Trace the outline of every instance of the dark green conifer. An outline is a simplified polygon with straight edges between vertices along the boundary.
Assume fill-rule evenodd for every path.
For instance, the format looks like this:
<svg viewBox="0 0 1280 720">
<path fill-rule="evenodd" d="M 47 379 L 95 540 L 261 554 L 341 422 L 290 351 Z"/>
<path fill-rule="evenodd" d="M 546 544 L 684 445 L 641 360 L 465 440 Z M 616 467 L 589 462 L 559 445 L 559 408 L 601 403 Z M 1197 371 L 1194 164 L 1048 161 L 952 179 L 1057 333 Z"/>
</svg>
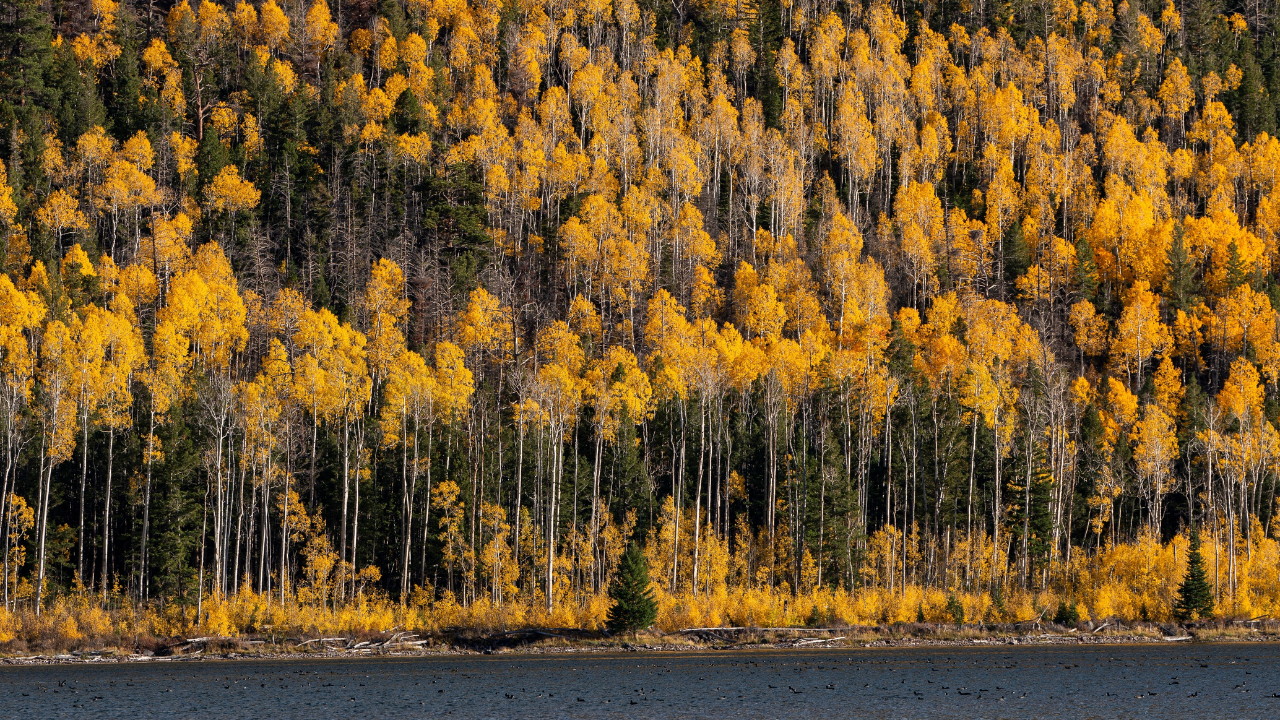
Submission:
<svg viewBox="0 0 1280 720">
<path fill-rule="evenodd" d="M 647 561 L 637 546 L 633 543 L 628 548 L 621 561 L 617 575 L 609 589 L 609 596 L 614 601 L 608 612 L 607 625 L 610 630 L 616 632 L 632 632 L 649 627 L 656 620 L 657 606 L 649 586 L 650 581 Z"/>
<path fill-rule="evenodd" d="M 1178 599 L 1174 608 L 1175 617 L 1182 621 L 1194 620 L 1212 615 L 1214 605 L 1212 589 L 1208 582 L 1200 551 L 1200 542 L 1198 531 L 1192 529 L 1187 572 L 1180 586 Z"/>
<path fill-rule="evenodd" d="M 1199 303 L 1200 298 L 1196 295 L 1195 266 L 1187 251 L 1183 226 L 1179 223 L 1175 228 L 1172 242 L 1166 254 L 1168 269 L 1166 274 L 1165 287 L 1172 309 L 1187 311 Z"/>
<path fill-rule="evenodd" d="M 1008 296 L 1010 300 L 1017 297 L 1016 281 L 1027 272 L 1031 264 L 1031 254 L 1026 242 L 1025 235 L 1021 222 L 1014 221 L 1004 233 L 1002 247 L 1003 251 L 1002 264 Z"/>
<path fill-rule="evenodd" d="M 1017 497 L 1019 502 L 1011 506 L 1007 517 L 1008 529 L 1025 555 L 1026 569 L 1029 573 L 1039 572 L 1046 565 L 1051 549 L 1052 517 L 1050 510 L 1052 495 L 1053 478 L 1042 445 L 1034 444 L 1031 450 L 1030 484 L 1027 484 L 1027 474 L 1025 470 L 1011 476 L 1007 487 L 1010 497 Z"/>
<path fill-rule="evenodd" d="M 1238 245 L 1233 239 L 1228 245 L 1229 255 L 1226 270 L 1228 288 L 1233 289 L 1248 282 L 1248 273 L 1243 260 L 1240 255 Z"/>
<path fill-rule="evenodd" d="M 1083 298 L 1092 302 L 1096 299 L 1098 284 L 1098 272 L 1092 247 L 1083 235 L 1078 241 L 1076 247 L 1077 254 L 1076 281 L 1080 293 Z"/>
</svg>

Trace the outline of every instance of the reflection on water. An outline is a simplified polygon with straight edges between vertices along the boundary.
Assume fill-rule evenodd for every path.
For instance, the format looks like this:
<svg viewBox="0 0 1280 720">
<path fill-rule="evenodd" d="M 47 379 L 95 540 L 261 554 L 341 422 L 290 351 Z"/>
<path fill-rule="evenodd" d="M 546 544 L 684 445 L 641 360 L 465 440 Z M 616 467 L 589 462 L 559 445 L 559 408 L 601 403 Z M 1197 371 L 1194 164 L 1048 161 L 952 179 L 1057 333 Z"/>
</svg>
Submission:
<svg viewBox="0 0 1280 720">
<path fill-rule="evenodd" d="M 337 660 L 168 662 L 46 666 L 0 666 L 0 716 L 7 718 L 278 718 L 429 717 L 504 718 L 857 717 L 886 718 L 1146 718 L 1191 717 L 1236 718 L 1280 717 L 1280 646 L 1268 644 L 1176 645 L 756 651 L 439 657 Z"/>
</svg>

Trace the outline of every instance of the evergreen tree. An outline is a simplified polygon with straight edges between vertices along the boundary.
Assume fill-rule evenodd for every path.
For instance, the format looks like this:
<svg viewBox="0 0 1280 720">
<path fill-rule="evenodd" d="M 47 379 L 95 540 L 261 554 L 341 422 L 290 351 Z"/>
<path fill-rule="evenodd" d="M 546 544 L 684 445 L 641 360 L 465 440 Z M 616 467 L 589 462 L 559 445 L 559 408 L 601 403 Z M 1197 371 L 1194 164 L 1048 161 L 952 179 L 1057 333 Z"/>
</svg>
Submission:
<svg viewBox="0 0 1280 720">
<path fill-rule="evenodd" d="M 1171 305 L 1174 309 L 1186 311 L 1198 304 L 1201 299 L 1196 295 L 1195 266 L 1187 251 L 1184 238 L 1185 232 L 1182 225 L 1178 223 L 1173 234 L 1173 240 L 1167 252 L 1168 271 L 1166 276 L 1165 287 Z"/>
<path fill-rule="evenodd" d="M 0 103 L 27 108 L 44 100 L 46 92 L 45 77 L 52 52 L 51 45 L 52 35 L 48 15 L 35 0 L 9 0 L 0 4 Z"/>
<path fill-rule="evenodd" d="M 614 601 L 608 612 L 607 625 L 614 632 L 635 631 L 649 627 L 656 619 L 657 606 L 649 586 L 650 581 L 647 561 L 637 546 L 633 543 L 628 548 L 622 559 L 617 575 L 609 589 L 609 596 Z"/>
<path fill-rule="evenodd" d="M 1098 273 L 1093 251 L 1086 238 L 1082 237 L 1078 240 L 1076 247 L 1077 253 L 1076 280 L 1080 293 L 1083 298 L 1092 302 L 1096 299 L 1098 284 Z"/>
<path fill-rule="evenodd" d="M 1248 274 L 1243 261 L 1240 255 L 1238 245 L 1233 239 L 1228 245 L 1229 255 L 1226 268 L 1227 282 L 1227 286 L 1232 289 L 1236 288 L 1245 283 L 1248 279 Z"/>
<path fill-rule="evenodd" d="M 1198 531 L 1193 529 L 1191 535 L 1190 551 L 1187 572 L 1179 588 L 1179 596 L 1174 608 L 1175 617 L 1182 621 L 1193 620 L 1211 615 L 1214 607 L 1212 589 L 1208 582 L 1200 551 L 1200 542 Z"/>
<path fill-rule="evenodd" d="M 1077 605 L 1073 602 L 1068 602 L 1064 600 L 1059 602 L 1057 610 L 1053 619 L 1054 623 L 1066 626 L 1073 626 L 1077 624 L 1080 618 Z"/>
<path fill-rule="evenodd" d="M 1003 251 L 1003 263 L 1004 277 L 1009 297 L 1016 297 L 1017 293 L 1016 284 L 1017 280 L 1027 272 L 1031 264 L 1031 257 L 1021 222 L 1013 222 L 1005 232 L 1002 245 Z"/>
<path fill-rule="evenodd" d="M 632 419 L 625 405 L 621 410 L 617 432 L 617 440 L 609 446 L 609 483 L 617 508 L 635 508 L 638 514 L 652 513 L 646 498 L 649 481 L 636 432 L 636 424 Z"/>
<path fill-rule="evenodd" d="M 1041 444 L 1034 444 L 1032 450 L 1029 486 L 1019 483 L 1026 483 L 1026 470 L 1012 476 L 1007 488 L 1010 496 L 1018 498 L 1018 502 L 1012 505 L 1008 517 L 1009 531 L 1016 540 L 1017 544 L 1025 549 L 1026 570 L 1031 574 L 1041 570 L 1047 561 L 1051 549 L 1049 540 L 1052 530 L 1052 517 L 1050 511 L 1053 479 Z"/>
</svg>

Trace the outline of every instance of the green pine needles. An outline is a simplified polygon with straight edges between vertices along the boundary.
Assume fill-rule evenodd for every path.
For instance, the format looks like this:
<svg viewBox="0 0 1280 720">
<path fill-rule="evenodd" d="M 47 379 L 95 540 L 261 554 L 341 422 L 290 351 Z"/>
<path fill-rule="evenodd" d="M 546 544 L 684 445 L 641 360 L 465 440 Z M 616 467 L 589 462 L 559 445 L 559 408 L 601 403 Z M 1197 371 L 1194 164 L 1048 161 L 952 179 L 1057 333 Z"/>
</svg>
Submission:
<svg viewBox="0 0 1280 720">
<path fill-rule="evenodd" d="M 1188 621 L 1211 616 L 1214 606 L 1212 588 L 1208 582 L 1200 551 L 1200 541 L 1198 532 L 1194 528 L 1191 534 L 1188 566 L 1186 574 L 1179 588 L 1179 596 L 1174 608 L 1175 617 L 1181 621 Z"/>
<path fill-rule="evenodd" d="M 614 601 L 608 612 L 607 625 L 612 632 L 635 632 L 653 625 L 657 615 L 657 606 L 649 586 L 650 581 L 647 561 L 637 545 L 632 543 L 622 558 L 617 575 L 609 589 L 609 596 Z"/>
</svg>

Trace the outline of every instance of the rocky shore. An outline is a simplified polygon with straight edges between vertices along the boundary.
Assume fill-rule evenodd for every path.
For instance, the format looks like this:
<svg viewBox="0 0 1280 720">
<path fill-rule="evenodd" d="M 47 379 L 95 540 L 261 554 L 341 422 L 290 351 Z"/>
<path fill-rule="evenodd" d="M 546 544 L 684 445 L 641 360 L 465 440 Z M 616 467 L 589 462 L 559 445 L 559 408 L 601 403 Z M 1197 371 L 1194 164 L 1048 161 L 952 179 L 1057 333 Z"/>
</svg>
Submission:
<svg viewBox="0 0 1280 720">
<path fill-rule="evenodd" d="M 709 652 L 802 650 L 818 648 L 869 649 L 1038 645 L 1076 645 L 1229 642 L 1263 642 L 1280 640 L 1280 622 L 1268 620 L 1207 623 L 1189 626 L 1148 623 L 1088 623 L 1072 628 L 1043 623 L 962 625 L 908 624 L 833 628 L 691 628 L 669 633 L 654 631 L 619 637 L 600 632 L 560 628 L 529 628 L 498 632 L 457 629 L 428 633 L 392 632 L 316 638 L 271 636 L 167 638 L 112 645 L 102 643 L 69 652 L 0 654 L 0 666 L 72 663 L 177 662 L 216 660 L 298 660 L 370 657 L 415 657 L 465 655 L 651 652 Z"/>
</svg>

